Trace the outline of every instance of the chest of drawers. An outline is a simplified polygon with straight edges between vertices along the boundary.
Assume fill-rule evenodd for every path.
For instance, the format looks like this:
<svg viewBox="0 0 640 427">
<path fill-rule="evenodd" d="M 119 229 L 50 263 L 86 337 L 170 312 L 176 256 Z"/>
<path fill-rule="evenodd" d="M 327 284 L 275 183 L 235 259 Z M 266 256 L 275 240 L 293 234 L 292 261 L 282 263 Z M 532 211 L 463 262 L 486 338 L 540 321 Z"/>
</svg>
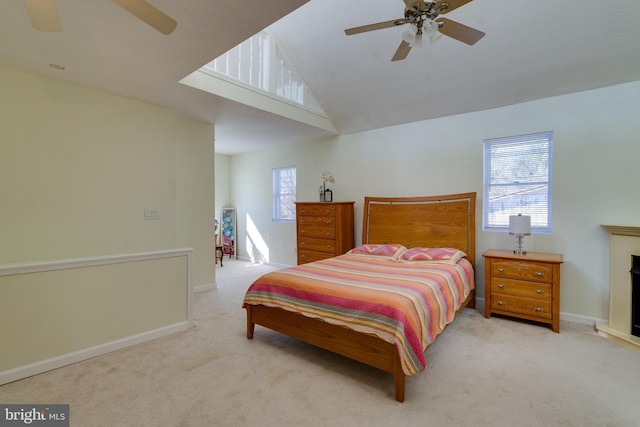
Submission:
<svg viewBox="0 0 640 427">
<path fill-rule="evenodd" d="M 297 264 L 321 260 L 343 254 L 354 247 L 354 202 L 297 202 L 296 208 L 297 254 Z"/>
<path fill-rule="evenodd" d="M 510 316 L 550 324 L 554 332 L 559 332 L 560 265 L 563 261 L 563 256 L 559 254 L 536 252 L 531 252 L 521 255 L 516 255 L 512 251 L 491 249 L 483 254 L 485 261 L 485 317 L 489 318 L 492 313 Z"/>
</svg>

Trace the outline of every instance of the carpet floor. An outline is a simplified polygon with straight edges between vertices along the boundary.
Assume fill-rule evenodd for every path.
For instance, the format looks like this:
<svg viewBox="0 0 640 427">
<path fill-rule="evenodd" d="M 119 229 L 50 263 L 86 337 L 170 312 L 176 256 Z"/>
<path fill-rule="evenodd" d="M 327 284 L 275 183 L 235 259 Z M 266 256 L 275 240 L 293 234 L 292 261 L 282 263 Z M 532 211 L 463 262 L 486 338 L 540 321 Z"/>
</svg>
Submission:
<svg viewBox="0 0 640 427">
<path fill-rule="evenodd" d="M 253 280 L 275 267 L 225 259 L 223 267 L 217 266 L 217 289 L 197 292 L 194 298 L 194 327 L 188 330 L 5 385 L 0 386 L 0 403 L 70 403 L 70 425 L 78 426 L 462 426 L 640 426 L 640 353 L 600 337 L 591 326 L 561 321 L 561 334 L 553 333 L 549 328 L 497 317 L 486 319 L 478 311 L 466 308 L 426 352 L 428 369 L 419 375 L 407 377 L 405 403 L 395 402 L 391 375 L 257 326 L 254 340 L 246 340 L 245 311 L 240 307 L 244 292 Z"/>
</svg>

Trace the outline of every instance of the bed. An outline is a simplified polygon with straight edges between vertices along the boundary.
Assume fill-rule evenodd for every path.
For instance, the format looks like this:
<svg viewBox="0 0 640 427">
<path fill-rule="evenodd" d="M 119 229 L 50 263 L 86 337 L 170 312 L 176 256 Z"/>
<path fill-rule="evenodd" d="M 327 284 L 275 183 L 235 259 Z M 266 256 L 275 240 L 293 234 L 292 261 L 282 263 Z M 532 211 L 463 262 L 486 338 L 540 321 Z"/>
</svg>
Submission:
<svg viewBox="0 0 640 427">
<path fill-rule="evenodd" d="M 365 197 L 363 211 L 362 244 L 343 255 L 268 273 L 257 279 L 248 289 L 243 302 L 247 317 L 247 338 L 252 339 L 257 324 L 393 374 L 395 399 L 401 403 L 405 400 L 405 377 L 426 370 L 425 350 L 464 307 L 475 307 L 474 269 L 475 265 L 475 214 L 476 192 L 428 197 Z"/>
</svg>

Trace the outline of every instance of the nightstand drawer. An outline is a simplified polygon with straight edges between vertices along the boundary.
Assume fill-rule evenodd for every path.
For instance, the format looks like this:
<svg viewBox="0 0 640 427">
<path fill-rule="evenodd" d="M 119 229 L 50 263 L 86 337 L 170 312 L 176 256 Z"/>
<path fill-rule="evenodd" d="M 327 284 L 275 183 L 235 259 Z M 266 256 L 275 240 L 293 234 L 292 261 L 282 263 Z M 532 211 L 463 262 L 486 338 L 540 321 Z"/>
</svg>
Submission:
<svg viewBox="0 0 640 427">
<path fill-rule="evenodd" d="M 497 277 L 491 277 L 491 292 L 495 294 L 504 294 L 512 296 L 530 298 L 551 301 L 552 296 L 551 291 L 551 285 L 546 283 L 536 283 L 519 281 Z"/>
<path fill-rule="evenodd" d="M 298 244 L 299 250 L 309 250 L 314 251 L 331 253 L 335 253 L 336 248 L 335 244 L 335 240 L 314 238 L 304 237 L 301 236 Z"/>
<path fill-rule="evenodd" d="M 326 203 L 321 205 L 301 206 L 298 207 L 298 215 L 311 216 L 326 216 L 335 217 L 336 212 L 335 207 L 329 203 Z"/>
<path fill-rule="evenodd" d="M 547 319 L 552 319 L 551 302 L 532 299 L 515 297 L 504 295 L 493 295 L 491 303 L 491 308 L 497 312 L 508 312 L 518 314 L 522 314 Z"/>
<path fill-rule="evenodd" d="M 500 277 L 522 280 L 549 283 L 553 283 L 553 269 L 547 264 L 540 264 L 529 262 L 522 262 L 516 261 L 505 260 L 501 261 L 493 261 L 491 265 L 491 276 Z"/>
</svg>

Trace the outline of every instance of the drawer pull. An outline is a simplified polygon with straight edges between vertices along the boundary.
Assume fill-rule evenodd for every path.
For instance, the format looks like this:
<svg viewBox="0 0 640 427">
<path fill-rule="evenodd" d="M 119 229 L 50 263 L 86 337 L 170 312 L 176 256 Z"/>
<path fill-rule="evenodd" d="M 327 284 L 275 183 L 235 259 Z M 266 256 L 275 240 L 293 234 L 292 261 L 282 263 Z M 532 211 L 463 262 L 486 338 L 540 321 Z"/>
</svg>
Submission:
<svg viewBox="0 0 640 427">
<path fill-rule="evenodd" d="M 327 215 L 331 214 L 331 212 L 332 211 L 328 210 L 326 212 Z"/>
<path fill-rule="evenodd" d="M 307 211 L 305 209 L 301 209 L 300 211 L 301 213 L 305 213 Z"/>
<path fill-rule="evenodd" d="M 325 224 L 330 225 L 332 224 L 332 221 L 331 220 L 327 220 L 325 223 Z"/>
<path fill-rule="evenodd" d="M 331 245 L 329 244 L 326 245 L 327 248 L 331 248 Z"/>
<path fill-rule="evenodd" d="M 536 272 L 535 275 L 538 277 L 544 277 L 544 273 L 540 272 Z"/>
<path fill-rule="evenodd" d="M 505 288 L 505 285 L 503 284 L 499 284 L 497 285 L 499 289 L 500 287 L 501 289 Z"/>
<path fill-rule="evenodd" d="M 498 301 L 498 303 L 497 301 L 498 305 L 505 305 L 505 302 L 503 301 Z"/>
<path fill-rule="evenodd" d="M 332 233 L 328 232 L 327 231 L 326 236 L 330 236 L 331 234 Z"/>
<path fill-rule="evenodd" d="M 300 243 L 301 246 L 305 244 L 304 240 L 303 242 L 302 240 Z"/>
<path fill-rule="evenodd" d="M 540 307 L 536 307 L 533 309 L 537 312 L 541 312 L 544 310 Z"/>
<path fill-rule="evenodd" d="M 545 293 L 544 292 L 543 290 L 539 289 L 538 290 L 537 288 L 536 293 L 541 294 Z"/>
<path fill-rule="evenodd" d="M 505 270 L 504 268 L 498 268 L 498 271 L 502 273 L 506 271 Z"/>
</svg>

